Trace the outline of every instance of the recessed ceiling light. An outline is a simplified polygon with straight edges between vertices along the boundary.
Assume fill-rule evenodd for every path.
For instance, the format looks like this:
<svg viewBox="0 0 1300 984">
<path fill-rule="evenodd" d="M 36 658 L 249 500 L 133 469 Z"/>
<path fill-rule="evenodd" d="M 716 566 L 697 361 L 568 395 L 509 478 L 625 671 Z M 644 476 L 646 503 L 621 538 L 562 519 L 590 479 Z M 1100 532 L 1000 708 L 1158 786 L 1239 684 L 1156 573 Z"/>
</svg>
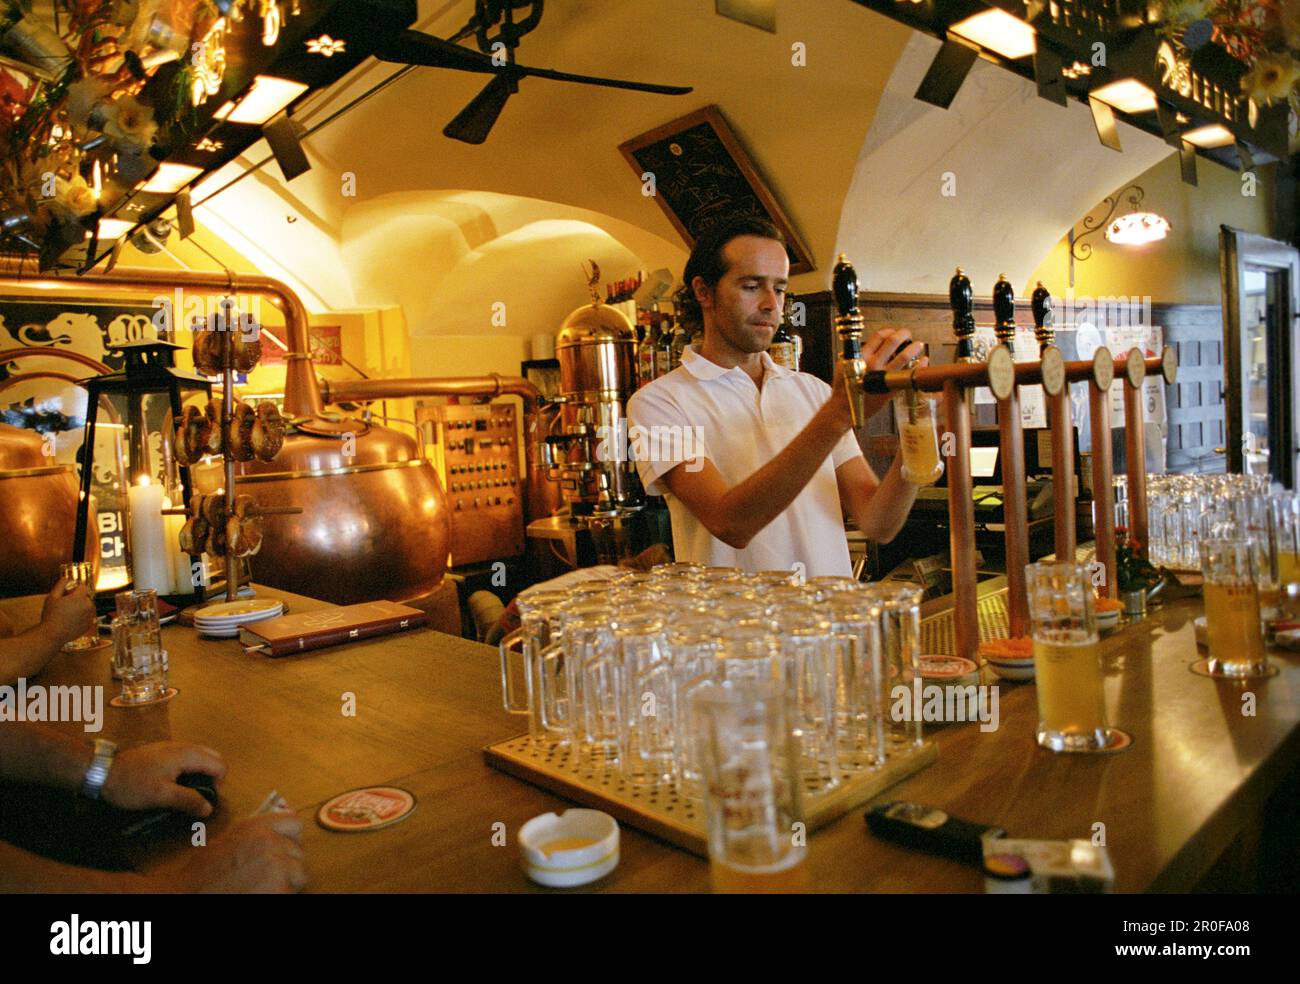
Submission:
<svg viewBox="0 0 1300 984">
<path fill-rule="evenodd" d="M 1221 124 L 1210 124 L 1186 132 L 1181 135 L 1183 139 L 1198 147 L 1205 148 L 1215 148 L 1233 145 L 1236 141 L 1234 135 Z"/>
<path fill-rule="evenodd" d="M 98 236 L 101 241 L 119 238 L 128 234 L 136 227 L 136 223 L 112 218 L 100 218 L 98 225 Z"/>
<path fill-rule="evenodd" d="M 220 117 L 230 122 L 261 126 L 272 119 L 308 89 L 306 84 L 270 76 L 260 75 L 255 77 L 253 84 L 226 117 Z"/>
<path fill-rule="evenodd" d="M 179 191 L 202 173 L 202 169 L 187 165 L 172 163 L 163 163 L 143 187 L 143 191 L 158 194 L 173 194 Z"/>
<path fill-rule="evenodd" d="M 1036 35 L 1034 29 L 1027 23 L 1000 9 L 993 8 L 971 16 L 949 27 L 948 31 L 1011 60 L 1027 57 L 1036 51 Z"/>
<path fill-rule="evenodd" d="M 1130 78 L 1116 81 L 1090 91 L 1090 95 L 1122 112 L 1135 114 L 1155 111 L 1157 104 L 1156 94 L 1149 87 L 1135 79 Z"/>
</svg>

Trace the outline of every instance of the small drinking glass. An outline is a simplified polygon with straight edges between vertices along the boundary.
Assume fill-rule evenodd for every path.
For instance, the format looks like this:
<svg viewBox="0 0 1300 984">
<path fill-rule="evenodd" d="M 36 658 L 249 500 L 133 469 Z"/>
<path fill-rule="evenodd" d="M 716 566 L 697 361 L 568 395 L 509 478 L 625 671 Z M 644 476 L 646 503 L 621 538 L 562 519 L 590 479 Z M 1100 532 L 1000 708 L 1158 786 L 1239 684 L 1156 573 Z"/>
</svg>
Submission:
<svg viewBox="0 0 1300 984">
<path fill-rule="evenodd" d="M 898 582 L 866 585 L 863 591 L 864 596 L 879 604 L 881 611 L 881 640 L 883 685 L 880 690 L 881 712 L 890 749 L 898 749 L 923 744 L 921 718 L 896 720 L 891 712 L 896 702 L 895 689 L 903 686 L 905 699 L 911 701 L 914 682 L 921 678 L 920 606 L 925 592 L 918 586 Z"/>
<path fill-rule="evenodd" d="M 166 667 L 167 653 L 158 646 L 157 640 L 144 633 L 132 632 L 133 624 L 129 618 L 118 616 L 112 619 L 113 676 L 121 681 L 121 703 L 128 705 L 148 703 L 164 696 L 167 690 Z"/>
<path fill-rule="evenodd" d="M 803 830 L 797 748 L 788 724 L 784 688 L 776 682 L 708 683 L 695 691 L 690 726 L 701 748 L 711 877 L 715 893 L 780 893 L 805 891 L 810 888 Z"/>
<path fill-rule="evenodd" d="M 1091 582 L 1087 568 L 1079 564 L 1028 564 L 1026 576 L 1034 655 L 1039 721 L 1036 740 L 1040 746 L 1056 752 L 1106 752 L 1122 750 L 1132 742 L 1129 735 L 1107 725 L 1103 680 Z"/>
<path fill-rule="evenodd" d="M 62 583 L 74 582 L 79 590 L 83 591 L 93 604 L 95 597 L 95 581 L 92 563 L 87 562 L 63 563 L 60 568 Z M 63 644 L 62 652 L 83 652 L 99 648 L 106 644 L 99 638 L 97 622 L 93 619 L 90 628 L 82 635 Z"/>
<path fill-rule="evenodd" d="M 672 668 L 666 635 L 666 622 L 655 610 L 641 609 L 620 615 L 615 625 L 620 713 L 618 758 L 621 772 L 626 781 L 638 785 L 670 784 L 676 780 L 678 763 L 676 742 L 677 720 Z"/>
<path fill-rule="evenodd" d="M 1257 678 L 1272 675 L 1277 670 L 1268 660 L 1265 653 L 1258 581 L 1258 542 L 1247 537 L 1202 539 L 1200 546 L 1210 659 L 1194 664 L 1193 669 L 1210 676 L 1237 679 Z"/>
<path fill-rule="evenodd" d="M 851 591 L 833 590 L 827 599 L 817 604 L 817 612 L 831 625 L 831 640 L 836 676 L 837 730 L 841 767 L 853 771 L 883 765 L 886 750 L 881 694 L 884 685 L 882 661 L 879 604 L 863 595 L 859 587 Z"/>
</svg>

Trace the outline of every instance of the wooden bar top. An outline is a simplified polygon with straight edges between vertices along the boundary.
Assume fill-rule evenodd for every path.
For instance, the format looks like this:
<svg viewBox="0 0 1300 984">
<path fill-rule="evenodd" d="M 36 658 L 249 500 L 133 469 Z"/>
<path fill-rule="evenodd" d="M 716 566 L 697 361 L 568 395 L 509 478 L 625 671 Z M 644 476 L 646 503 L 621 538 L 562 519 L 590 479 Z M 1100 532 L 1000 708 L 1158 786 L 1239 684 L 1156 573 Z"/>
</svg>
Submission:
<svg viewBox="0 0 1300 984">
<path fill-rule="evenodd" d="M 425 629 L 281 659 L 244 654 L 237 642 L 202 639 L 191 629 L 171 625 L 162 631 L 177 695 L 170 703 L 138 709 L 114 709 L 108 652 L 60 655 L 33 684 L 102 684 L 105 688 L 104 736 L 127 745 L 165 737 L 208 744 L 223 753 L 230 767 L 210 834 L 253 811 L 273 787 L 303 816 L 311 891 L 541 891 L 519 871 L 516 833 L 525 820 L 572 804 L 485 765 L 482 747 L 525 731 L 526 720 L 501 710 L 498 656 L 490 647 Z M 1117 891 L 1185 891 L 1196 883 L 1244 826 L 1258 815 L 1268 794 L 1300 761 L 1300 656 L 1271 651 L 1282 672 L 1270 679 L 1231 684 L 1194 675 L 1187 668 L 1197 655 L 1191 619 L 1200 612 L 1199 600 L 1180 600 L 1157 607 L 1149 618 L 1102 640 L 1110 720 L 1134 735 L 1132 748 L 1111 756 L 1055 755 L 1037 748 L 1033 738 L 1037 718 L 1034 686 L 1000 681 L 998 730 L 986 734 L 974 723 L 926 727 L 939 749 L 939 762 L 884 794 L 937 806 L 961 818 L 1003 826 L 1011 837 L 1091 839 L 1102 830 L 1115 867 Z M 809 837 L 811 869 L 817 891 L 978 892 L 984 888 L 980 871 L 880 842 L 867 833 L 860 808 Z M 709 890 L 706 862 L 623 826 L 621 866 L 587 890 L 626 892 L 696 892 Z M 396 826 L 370 833 L 332 834 L 313 822 L 317 806 L 337 793 L 368 785 L 397 785 L 415 794 L 416 810 Z M 261 596 L 281 597 L 294 612 L 325 606 L 318 601 L 262 588 Z M 185 848 L 184 843 L 152 851 L 151 861 Z M 1243 696 L 1254 694 L 1254 716 L 1243 715 Z M 348 695 L 355 696 L 356 717 L 343 715 Z M 80 724 L 62 724 L 59 728 L 81 735 Z"/>
</svg>

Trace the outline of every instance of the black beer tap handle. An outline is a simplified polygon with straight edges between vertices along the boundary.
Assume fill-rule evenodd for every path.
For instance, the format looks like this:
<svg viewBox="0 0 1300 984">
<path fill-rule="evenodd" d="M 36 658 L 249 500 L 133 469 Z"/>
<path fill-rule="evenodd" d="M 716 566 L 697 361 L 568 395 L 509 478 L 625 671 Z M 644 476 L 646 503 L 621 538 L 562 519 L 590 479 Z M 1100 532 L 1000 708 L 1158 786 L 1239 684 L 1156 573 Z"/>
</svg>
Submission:
<svg viewBox="0 0 1300 984">
<path fill-rule="evenodd" d="M 970 281 L 959 266 L 950 282 L 949 289 L 949 300 L 953 315 L 953 330 L 957 340 L 956 361 L 965 361 L 974 357 L 973 339 L 975 328 L 973 290 Z"/>
<path fill-rule="evenodd" d="M 832 292 L 840 315 L 846 317 L 858 314 L 859 283 L 855 269 L 844 254 L 840 254 L 833 270 Z"/>
<path fill-rule="evenodd" d="M 1035 325 L 1035 334 L 1041 349 L 1054 343 L 1054 309 L 1052 295 L 1039 280 L 1032 296 L 1032 308 Z"/>
</svg>

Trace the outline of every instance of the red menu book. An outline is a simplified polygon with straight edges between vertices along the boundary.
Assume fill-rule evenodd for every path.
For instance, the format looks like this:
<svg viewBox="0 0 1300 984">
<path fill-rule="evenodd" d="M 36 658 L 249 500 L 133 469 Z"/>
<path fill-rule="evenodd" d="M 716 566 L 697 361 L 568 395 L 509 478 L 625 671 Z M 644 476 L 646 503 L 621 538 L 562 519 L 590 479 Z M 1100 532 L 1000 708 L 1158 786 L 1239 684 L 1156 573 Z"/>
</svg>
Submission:
<svg viewBox="0 0 1300 984">
<path fill-rule="evenodd" d="M 240 629 L 240 642 L 249 650 L 276 657 L 396 632 L 426 624 L 430 617 L 418 609 L 388 601 L 376 601 L 299 613 L 293 613 L 253 623 Z"/>
</svg>

